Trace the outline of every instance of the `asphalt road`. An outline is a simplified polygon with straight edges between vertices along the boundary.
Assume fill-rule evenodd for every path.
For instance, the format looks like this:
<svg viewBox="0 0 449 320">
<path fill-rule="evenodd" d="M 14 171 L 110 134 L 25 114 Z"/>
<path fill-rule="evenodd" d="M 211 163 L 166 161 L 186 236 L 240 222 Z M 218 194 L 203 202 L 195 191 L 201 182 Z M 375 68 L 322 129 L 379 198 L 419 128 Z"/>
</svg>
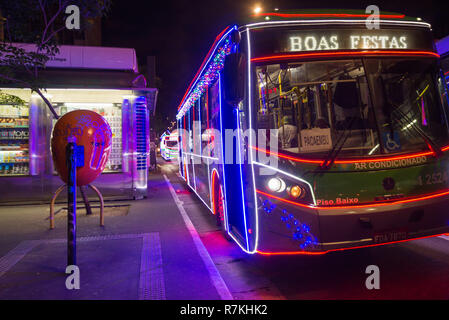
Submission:
<svg viewBox="0 0 449 320">
<path fill-rule="evenodd" d="M 319 256 L 265 256 L 244 254 L 237 245 L 225 239 L 216 225 L 215 219 L 194 193 L 189 191 L 183 180 L 177 176 L 177 166 L 173 163 L 160 162 L 161 171 L 168 176 L 177 194 L 225 282 L 235 299 L 449 299 L 449 237 L 432 238 L 397 244 L 331 253 Z M 380 270 L 380 289 L 367 290 L 365 283 L 367 278 L 366 267 L 375 264 Z"/>
</svg>

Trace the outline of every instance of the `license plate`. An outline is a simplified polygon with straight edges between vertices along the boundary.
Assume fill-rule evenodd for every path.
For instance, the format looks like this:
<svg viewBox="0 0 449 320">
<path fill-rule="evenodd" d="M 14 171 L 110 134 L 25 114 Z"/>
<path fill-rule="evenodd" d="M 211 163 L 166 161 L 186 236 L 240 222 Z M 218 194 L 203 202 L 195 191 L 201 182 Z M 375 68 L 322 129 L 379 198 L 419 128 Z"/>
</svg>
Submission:
<svg viewBox="0 0 449 320">
<path fill-rule="evenodd" d="M 375 233 L 373 237 L 374 243 L 384 243 L 405 240 L 408 238 L 408 232 L 404 230 L 389 230 L 391 231 L 386 231 L 378 233 Z"/>
</svg>

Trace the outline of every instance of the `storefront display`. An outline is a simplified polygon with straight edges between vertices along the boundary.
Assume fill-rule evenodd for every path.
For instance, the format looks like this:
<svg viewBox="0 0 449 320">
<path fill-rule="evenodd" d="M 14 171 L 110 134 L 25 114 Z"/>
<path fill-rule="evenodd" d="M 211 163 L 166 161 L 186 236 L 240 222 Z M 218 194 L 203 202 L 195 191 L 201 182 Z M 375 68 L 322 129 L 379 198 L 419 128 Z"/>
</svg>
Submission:
<svg viewBox="0 0 449 320">
<path fill-rule="evenodd" d="M 0 104 L 0 176 L 10 176 L 29 175 L 29 111 L 28 106 L 20 105 L 14 105 Z"/>
<path fill-rule="evenodd" d="M 112 111 L 103 115 L 103 116 L 110 126 L 112 133 L 112 148 L 106 168 L 104 172 L 122 172 L 122 124 L 121 105 L 115 103 L 114 106 L 108 110 Z"/>
<path fill-rule="evenodd" d="M 147 91 L 140 91 L 112 89 L 66 89 L 56 88 L 46 90 L 45 95 L 59 116 L 74 110 L 91 110 L 101 115 L 110 125 L 112 133 L 111 153 L 103 173 L 95 182 L 95 186 L 99 188 L 107 199 L 139 199 L 146 196 L 147 190 L 149 130 L 149 119 Z M 51 156 L 50 143 L 52 132 L 56 121 L 52 116 L 48 107 L 41 97 L 27 89 L 15 89 L 1 88 L 0 92 L 16 97 L 18 102 L 0 101 L 0 201 L 48 201 L 53 193 L 61 186 L 61 181 L 57 176 Z"/>
</svg>

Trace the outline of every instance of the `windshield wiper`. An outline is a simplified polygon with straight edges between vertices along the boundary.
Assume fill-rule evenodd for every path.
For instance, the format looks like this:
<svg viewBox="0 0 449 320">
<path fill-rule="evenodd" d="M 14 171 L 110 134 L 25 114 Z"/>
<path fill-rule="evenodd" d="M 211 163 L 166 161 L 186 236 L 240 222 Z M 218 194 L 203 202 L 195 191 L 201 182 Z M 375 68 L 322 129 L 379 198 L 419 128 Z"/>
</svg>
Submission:
<svg viewBox="0 0 449 320">
<path fill-rule="evenodd" d="M 410 128 L 422 138 L 429 148 L 434 154 L 437 157 L 441 156 L 442 154 L 441 148 L 421 129 L 400 110 L 400 106 L 396 106 L 393 110 L 387 112 L 391 116 L 393 116 L 394 120 L 398 122 L 405 127 Z M 381 76 L 380 78 L 382 86 L 383 96 L 384 103 L 388 104 L 387 107 L 388 109 L 388 105 L 393 106 L 389 101 L 386 96 L 386 88 L 384 80 Z M 399 113 L 399 117 L 396 116 L 395 113 Z M 409 121 L 409 123 L 405 122 L 403 121 Z"/>
<path fill-rule="evenodd" d="M 349 122 L 345 127 L 342 132 L 337 139 L 333 147 L 330 151 L 326 156 L 325 160 L 323 162 L 320 166 L 319 169 L 324 170 L 329 170 L 332 166 L 336 158 L 341 151 L 342 148 L 346 142 L 347 139 L 350 135 L 351 129 L 357 117 L 352 117 Z"/>
<path fill-rule="evenodd" d="M 413 129 L 413 131 L 419 135 L 426 143 L 429 148 L 434 153 L 436 157 L 440 157 L 443 153 L 441 149 L 423 130 L 416 125 L 414 121 L 413 121 L 397 107 L 393 110 L 391 114 L 395 119 L 395 120 L 399 122 L 405 127 Z M 395 112 L 399 114 L 399 118 L 394 114 Z"/>
</svg>

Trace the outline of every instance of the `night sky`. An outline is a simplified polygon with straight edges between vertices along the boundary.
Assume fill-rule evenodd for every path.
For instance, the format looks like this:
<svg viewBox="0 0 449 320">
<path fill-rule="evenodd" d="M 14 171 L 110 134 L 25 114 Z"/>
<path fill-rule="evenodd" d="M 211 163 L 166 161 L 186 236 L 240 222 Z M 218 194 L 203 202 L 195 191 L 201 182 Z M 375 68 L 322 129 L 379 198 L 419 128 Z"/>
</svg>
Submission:
<svg viewBox="0 0 449 320">
<path fill-rule="evenodd" d="M 311 1 L 273 0 L 269 1 L 245 0 L 156 0 L 113 0 L 113 5 L 110 12 L 103 22 L 103 46 L 136 48 L 140 67 L 140 72 L 145 73 L 146 56 L 151 55 L 156 56 L 156 72 L 161 81 L 157 107 L 158 116 L 174 120 L 178 104 L 183 95 L 218 33 L 223 30 L 226 26 L 243 21 L 252 13 L 252 9 L 258 4 L 268 13 L 276 7 L 281 10 L 321 8 L 346 9 L 364 9 L 369 5 L 374 4 L 379 6 L 382 11 L 390 11 L 402 13 L 409 16 L 420 17 L 425 21 L 432 24 L 435 37 L 441 38 L 449 34 L 449 1 L 424 0 L 420 1 L 382 1 L 378 0 L 358 1 L 327 1 L 317 0 Z"/>
</svg>

